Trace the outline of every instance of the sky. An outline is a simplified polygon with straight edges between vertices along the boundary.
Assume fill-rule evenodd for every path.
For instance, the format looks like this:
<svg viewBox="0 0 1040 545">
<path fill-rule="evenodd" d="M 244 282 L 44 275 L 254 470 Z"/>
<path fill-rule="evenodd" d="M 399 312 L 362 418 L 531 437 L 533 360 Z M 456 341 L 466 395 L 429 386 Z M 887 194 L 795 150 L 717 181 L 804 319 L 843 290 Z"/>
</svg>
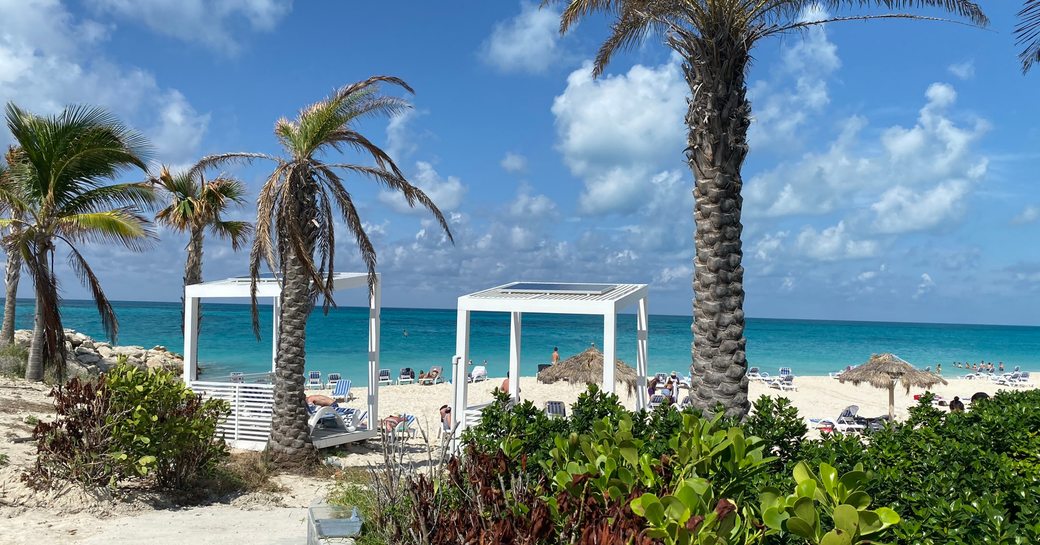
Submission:
<svg viewBox="0 0 1040 545">
<path fill-rule="evenodd" d="M 591 18 L 563 38 L 558 34 L 558 9 L 530 1 L 381 3 L 268 0 L 0 0 L 0 98 L 38 113 L 53 113 L 74 102 L 104 106 L 152 139 L 155 165 L 187 166 L 205 154 L 233 151 L 278 152 L 273 123 L 347 84 L 378 74 L 400 76 L 414 88 L 413 108 L 397 118 L 366 121 L 359 130 L 389 151 L 411 181 L 428 193 L 448 217 L 456 244 L 450 244 L 429 215 L 361 178 L 347 181 L 377 250 L 386 306 L 452 308 L 460 295 L 513 280 L 650 283 L 652 313 L 690 315 L 693 244 L 692 176 L 683 159 L 687 86 L 678 59 L 655 37 L 614 58 L 603 77 L 592 78 L 590 62 L 607 31 L 608 19 Z M 1011 31 L 1018 2 L 984 3 L 993 24 L 986 30 L 942 22 L 902 21 L 838 23 L 759 42 L 747 79 L 754 117 L 744 174 L 743 236 L 747 316 L 756 317 L 1040 325 L 1040 196 L 1036 188 L 1040 151 L 1037 94 L 1040 72 L 1021 75 Z M 108 245 L 87 247 L 86 254 L 112 300 L 178 301 L 186 237 L 160 228 L 160 238 L 143 254 Z M 248 256 L 211 237 L 206 244 L 204 277 L 211 280 L 246 274 Z M 235 218 L 254 220 L 253 198 L 271 165 L 227 169 L 250 187 L 250 204 L 232 213 Z M 345 229 L 338 238 L 337 271 L 363 270 Z M 65 298 L 86 298 L 88 294 L 63 265 L 58 272 Z M 336 301 L 361 305 L 363 294 L 344 294 Z M 812 8 L 800 16 L 807 20 L 827 15 Z M 31 285 L 23 281 L 19 294 L 30 297 Z M 11 142 L 3 127 L 0 144 Z"/>
</svg>

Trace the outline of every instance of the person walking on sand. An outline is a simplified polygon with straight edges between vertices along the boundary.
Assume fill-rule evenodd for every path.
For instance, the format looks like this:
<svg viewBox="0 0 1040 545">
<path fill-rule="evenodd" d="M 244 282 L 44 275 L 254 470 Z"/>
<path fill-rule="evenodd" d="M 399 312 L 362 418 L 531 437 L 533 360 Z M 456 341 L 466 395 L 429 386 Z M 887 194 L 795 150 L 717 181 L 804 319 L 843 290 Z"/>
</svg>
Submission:
<svg viewBox="0 0 1040 545">
<path fill-rule="evenodd" d="M 941 363 L 937 363 L 936 368 L 936 374 L 939 374 L 937 375 L 942 376 L 942 365 Z"/>
<path fill-rule="evenodd" d="M 551 358 L 551 363 L 554 365 L 558 363 L 559 363 L 560 359 L 559 351 L 558 347 L 554 347 L 553 350 Z"/>
</svg>

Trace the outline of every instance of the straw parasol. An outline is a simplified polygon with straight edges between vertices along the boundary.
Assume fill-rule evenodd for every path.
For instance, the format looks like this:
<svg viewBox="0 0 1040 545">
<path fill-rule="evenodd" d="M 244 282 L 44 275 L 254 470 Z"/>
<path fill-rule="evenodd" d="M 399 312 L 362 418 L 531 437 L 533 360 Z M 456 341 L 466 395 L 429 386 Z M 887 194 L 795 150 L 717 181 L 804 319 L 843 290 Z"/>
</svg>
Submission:
<svg viewBox="0 0 1040 545">
<path fill-rule="evenodd" d="M 585 351 L 544 369 L 536 374 L 539 382 L 550 384 L 562 380 L 575 384 L 598 384 L 602 382 L 604 358 L 602 352 L 593 345 Z M 630 392 L 634 391 L 637 375 L 636 370 L 620 360 L 616 360 L 615 369 L 615 380 L 627 384 Z"/>
<path fill-rule="evenodd" d="M 889 390 L 889 419 L 894 421 L 894 393 L 897 382 L 905 387 L 908 394 L 912 387 L 927 388 L 939 383 L 947 384 L 946 380 L 930 372 L 919 370 L 904 360 L 892 354 L 874 354 L 866 363 L 845 371 L 838 376 L 839 381 L 843 383 L 848 382 L 858 385 L 865 382 L 877 388 Z"/>
</svg>

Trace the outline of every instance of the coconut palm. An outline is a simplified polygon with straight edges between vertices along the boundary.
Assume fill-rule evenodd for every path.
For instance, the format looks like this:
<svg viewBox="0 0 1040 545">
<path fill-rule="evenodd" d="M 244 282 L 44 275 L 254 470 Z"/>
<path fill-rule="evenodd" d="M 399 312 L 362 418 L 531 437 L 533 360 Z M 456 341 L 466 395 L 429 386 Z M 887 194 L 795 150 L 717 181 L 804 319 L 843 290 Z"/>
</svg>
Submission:
<svg viewBox="0 0 1040 545">
<path fill-rule="evenodd" d="M 1026 47 L 1019 55 L 1022 64 L 1023 72 L 1027 72 L 1035 63 L 1040 62 L 1040 0 L 1026 0 L 1018 14 L 1019 22 L 1015 29 L 1018 45 Z"/>
<path fill-rule="evenodd" d="M 840 15 L 849 10 L 873 6 L 892 9 L 919 7 L 946 10 L 976 25 L 987 24 L 987 18 L 973 1 L 961 0 L 568 0 L 561 16 L 561 33 L 566 33 L 585 17 L 602 12 L 613 18 L 610 35 L 601 46 L 595 60 L 593 75 L 600 76 L 616 51 L 640 44 L 647 36 L 658 35 L 683 59 L 683 73 L 691 91 L 685 120 L 689 131 L 685 156 L 694 175 L 695 219 L 694 306 L 692 373 L 696 382 L 691 397 L 696 405 L 709 412 L 721 404 L 728 415 L 745 415 L 748 409 L 743 305 L 744 299 L 741 236 L 741 168 L 748 150 L 747 133 L 752 118 L 745 79 L 755 44 L 761 39 L 828 22 L 886 18 L 935 19 L 907 13 Z M 818 20 L 802 20 L 803 9 L 816 5 L 838 15 Z"/>
<path fill-rule="evenodd" d="M 191 173 L 230 161 L 264 159 L 276 164 L 260 191 L 254 241 L 250 257 L 254 333 L 259 337 L 259 323 L 255 296 L 262 260 L 282 278 L 281 304 L 274 390 L 274 402 L 270 448 L 283 461 L 300 461 L 311 451 L 304 386 L 306 323 L 319 294 L 326 312 L 332 303 L 332 281 L 334 272 L 335 222 L 339 218 L 352 236 L 368 271 L 370 288 L 375 284 L 376 251 L 366 233 L 352 197 L 345 184 L 344 175 L 361 175 L 401 194 L 409 205 L 420 204 L 431 212 L 451 239 L 450 227 L 437 207 L 422 191 L 410 184 L 389 155 L 356 130 L 357 121 L 377 115 L 392 115 L 410 106 L 405 100 L 380 94 L 380 84 L 391 84 L 412 92 L 410 87 L 398 78 L 378 76 L 338 89 L 332 95 L 301 110 L 295 120 L 279 119 L 274 132 L 285 153 L 282 157 L 251 153 L 222 154 L 204 158 Z M 371 158 L 373 166 L 331 161 L 334 152 L 341 152 L 349 148 Z"/>
<path fill-rule="evenodd" d="M 189 237 L 183 280 L 183 286 L 200 283 L 202 279 L 202 266 L 204 234 L 207 229 L 220 238 L 230 240 L 233 249 L 237 251 L 252 232 L 252 225 L 248 222 L 225 219 L 224 215 L 231 206 L 245 203 L 245 188 L 243 182 L 227 177 L 220 177 L 207 181 L 200 170 L 197 177 L 193 177 L 187 172 L 173 174 L 164 166 L 154 182 L 168 194 L 169 204 L 156 214 L 156 221 L 179 232 L 187 232 Z"/>
<path fill-rule="evenodd" d="M 156 196 L 148 183 L 106 184 L 108 180 L 135 169 L 146 171 L 147 143 L 143 137 L 123 125 L 104 109 L 84 106 L 71 106 L 54 116 L 37 116 L 9 103 L 6 109 L 6 123 L 19 148 L 8 167 L 9 183 L 0 188 L 0 199 L 11 210 L 22 215 L 20 219 L 8 218 L 0 222 L 0 227 L 21 227 L 4 238 L 4 246 L 20 254 L 34 284 L 36 303 L 34 328 L 26 374 L 28 380 L 42 380 L 46 363 L 53 365 L 59 378 L 63 377 L 66 353 L 54 259 L 59 242 L 67 250 L 69 266 L 90 291 L 106 334 L 114 343 L 118 332 L 118 321 L 97 277 L 80 251 L 80 245 L 91 242 L 118 243 L 132 250 L 142 249 L 153 236 L 150 222 L 139 213 L 139 207 L 152 203 Z"/>
<path fill-rule="evenodd" d="M 5 267 L 5 299 L 3 321 L 0 330 L 0 345 L 7 345 L 13 343 L 15 327 L 17 290 L 20 279 L 21 267 L 21 254 L 16 251 L 7 251 L 7 259 Z M 16 160 L 16 149 L 11 145 L 5 156 L 5 163 L 0 163 L 0 187 L 9 183 L 6 165 Z M 20 219 L 20 213 L 12 212 L 12 219 Z M 10 230 L 14 231 L 19 228 L 18 224 L 13 224 Z M 4 203 L 0 202 L 0 208 L 4 208 Z"/>
</svg>

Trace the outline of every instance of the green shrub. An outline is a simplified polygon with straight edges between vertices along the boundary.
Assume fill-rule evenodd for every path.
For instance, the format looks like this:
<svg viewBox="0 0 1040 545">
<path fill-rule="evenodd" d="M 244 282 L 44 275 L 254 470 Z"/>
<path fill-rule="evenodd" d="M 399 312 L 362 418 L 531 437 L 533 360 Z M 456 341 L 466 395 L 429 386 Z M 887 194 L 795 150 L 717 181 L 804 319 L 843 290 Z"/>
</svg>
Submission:
<svg viewBox="0 0 1040 545">
<path fill-rule="evenodd" d="M 9 458 L 7 454 L 5 453 L 0 453 L 0 467 L 6 466 L 9 462 Z"/>
<path fill-rule="evenodd" d="M 532 458 L 534 462 L 546 458 L 550 447 L 545 439 L 568 429 L 568 420 L 549 417 L 529 400 L 515 404 L 506 392 L 496 391 L 494 401 L 483 410 L 479 425 L 464 430 L 463 440 L 479 451 L 487 453 L 497 452 L 507 440 L 521 453 Z"/>
<path fill-rule="evenodd" d="M 18 344 L 13 343 L 4 346 L 0 346 L 0 375 L 17 378 L 24 378 L 28 359 L 28 349 Z"/>
<path fill-rule="evenodd" d="M 1040 390 L 1017 392 L 1001 392 L 988 401 L 976 403 L 969 412 L 948 413 L 932 408 L 927 395 L 912 409 L 909 421 L 872 433 L 867 442 L 855 437 L 837 435 L 802 443 L 799 455 L 813 464 L 825 462 L 846 471 L 860 463 L 873 477 L 865 490 L 879 503 L 891 506 L 903 514 L 903 521 L 895 530 L 895 544 L 936 545 L 948 543 L 962 545 L 1014 543 L 1040 543 L 1040 413 Z"/>
<path fill-rule="evenodd" d="M 117 461 L 124 464 L 127 472 L 133 471 L 143 476 L 153 474 L 159 487 L 184 491 L 194 480 L 210 478 L 215 467 L 228 453 L 224 442 L 215 436 L 218 420 L 230 410 L 227 403 L 221 400 L 204 400 L 169 371 L 159 369 L 141 370 L 129 364 L 118 364 L 105 374 L 105 381 L 112 396 L 112 410 L 107 423 L 112 431 L 116 449 L 112 454 Z"/>
<path fill-rule="evenodd" d="M 754 402 L 751 412 L 744 424 L 745 432 L 763 439 L 766 445 L 768 453 L 777 458 L 773 465 L 775 469 L 782 470 L 797 459 L 807 428 L 805 422 L 788 398 L 774 398 L 764 395 Z"/>
<path fill-rule="evenodd" d="M 37 460 L 33 468 L 25 477 L 26 481 L 41 487 L 53 479 L 70 480 L 89 486 L 114 486 L 124 479 L 151 480 L 161 489 L 188 491 L 196 483 L 211 479 L 219 463 L 229 454 L 223 441 L 215 437 L 217 420 L 228 411 L 226 402 L 216 400 L 204 401 L 167 371 L 154 369 L 145 372 L 122 362 L 100 378 L 92 380 L 71 379 L 64 387 L 52 389 L 57 416 L 54 422 L 37 424 L 33 433 L 37 446 Z"/>
</svg>

